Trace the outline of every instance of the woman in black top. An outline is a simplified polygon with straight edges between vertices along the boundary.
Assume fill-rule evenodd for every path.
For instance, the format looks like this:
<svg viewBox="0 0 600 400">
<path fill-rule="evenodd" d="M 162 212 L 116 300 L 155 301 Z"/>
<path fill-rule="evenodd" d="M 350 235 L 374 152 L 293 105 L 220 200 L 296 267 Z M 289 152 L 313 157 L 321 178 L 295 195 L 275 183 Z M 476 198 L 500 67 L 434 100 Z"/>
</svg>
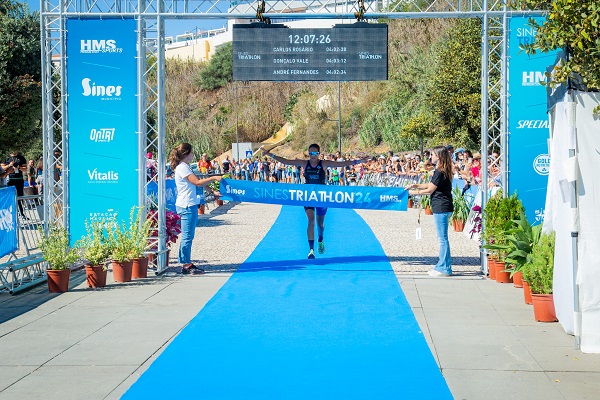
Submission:
<svg viewBox="0 0 600 400">
<path fill-rule="evenodd" d="M 326 184 L 326 168 L 344 167 L 358 164 L 367 161 L 367 159 L 361 160 L 336 161 L 319 159 L 320 150 L 320 146 L 316 144 L 311 144 L 308 148 L 309 160 L 294 159 L 294 160 L 274 155 L 261 146 L 262 153 L 283 164 L 304 167 L 305 184 Z M 309 250 L 308 259 L 315 259 L 314 248 L 314 240 L 315 208 L 316 210 L 316 215 L 318 234 L 318 250 L 319 254 L 323 254 L 325 250 L 324 240 L 323 236 L 324 232 L 324 221 L 327 210 L 325 207 L 304 207 L 308 221 L 307 235 L 308 237 Z"/>
<path fill-rule="evenodd" d="M 431 276 L 450 276 L 452 273 L 452 263 L 448 238 L 448 223 L 453 211 L 452 192 L 453 162 L 447 148 L 442 146 L 433 147 L 432 156 L 432 162 L 436 165 L 431 182 L 422 184 L 414 184 L 408 185 L 404 188 L 409 190 L 409 195 L 430 195 L 431 199 L 431 206 L 434 217 L 436 232 L 440 242 L 439 260 L 433 270 L 427 273 Z"/>
</svg>

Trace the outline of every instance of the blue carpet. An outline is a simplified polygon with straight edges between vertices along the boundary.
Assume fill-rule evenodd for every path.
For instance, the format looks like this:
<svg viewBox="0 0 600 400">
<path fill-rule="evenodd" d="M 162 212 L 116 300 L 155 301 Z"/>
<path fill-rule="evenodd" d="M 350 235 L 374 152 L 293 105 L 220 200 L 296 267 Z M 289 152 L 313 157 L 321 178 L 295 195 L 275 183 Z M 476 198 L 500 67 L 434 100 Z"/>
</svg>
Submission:
<svg viewBox="0 0 600 400">
<path fill-rule="evenodd" d="M 381 246 L 368 226 L 353 210 L 328 209 L 325 234 L 326 253 L 307 261 L 306 218 L 302 207 L 283 207 L 273 227 L 247 260 L 129 390 L 122 398 L 129 399 L 452 399 L 451 395 L 430 351 Z"/>
</svg>

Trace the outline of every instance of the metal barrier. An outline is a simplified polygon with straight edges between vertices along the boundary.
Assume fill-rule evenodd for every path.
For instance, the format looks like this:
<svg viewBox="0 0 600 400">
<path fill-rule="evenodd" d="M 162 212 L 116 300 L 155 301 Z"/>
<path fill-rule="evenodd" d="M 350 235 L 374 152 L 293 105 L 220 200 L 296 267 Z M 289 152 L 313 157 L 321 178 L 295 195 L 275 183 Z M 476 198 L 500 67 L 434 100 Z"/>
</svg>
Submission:
<svg viewBox="0 0 600 400">
<path fill-rule="evenodd" d="M 27 196 L 18 197 L 18 226 L 19 248 L 14 252 L 0 259 L 0 291 L 7 291 L 12 294 L 25 289 L 31 286 L 42 283 L 46 281 L 46 264 L 39 249 L 39 245 L 41 237 L 40 227 L 43 227 L 44 217 L 42 199 L 42 195 Z"/>
</svg>

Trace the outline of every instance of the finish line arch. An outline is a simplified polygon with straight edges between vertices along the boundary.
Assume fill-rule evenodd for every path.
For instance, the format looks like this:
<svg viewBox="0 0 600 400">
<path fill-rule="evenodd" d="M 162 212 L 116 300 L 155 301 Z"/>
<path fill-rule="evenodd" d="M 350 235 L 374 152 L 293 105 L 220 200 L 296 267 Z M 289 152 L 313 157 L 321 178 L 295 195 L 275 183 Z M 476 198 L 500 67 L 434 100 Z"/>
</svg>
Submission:
<svg viewBox="0 0 600 400">
<path fill-rule="evenodd" d="M 44 181 L 48 190 L 44 191 L 45 224 L 50 220 L 60 220 L 67 228 L 70 223 L 70 196 L 69 185 L 70 173 L 68 136 L 69 132 L 66 62 L 67 58 L 66 46 L 67 20 L 85 18 L 110 19 L 133 19 L 136 25 L 137 43 L 137 125 L 138 177 L 137 181 L 138 204 L 146 204 L 145 155 L 148 151 L 158 155 L 158 199 L 150 199 L 159 210 L 159 260 L 157 274 L 165 270 L 166 264 L 165 223 L 164 218 L 166 202 L 165 172 L 166 168 L 164 75 L 165 71 L 165 21 L 173 19 L 268 19 L 275 23 L 280 19 L 354 19 L 362 17 L 367 20 L 413 18 L 480 18 L 482 22 L 482 71 L 481 138 L 481 153 L 486 155 L 491 148 L 501 149 L 502 187 L 507 188 L 507 53 L 508 18 L 515 16 L 541 16 L 541 11 L 510 11 L 505 0 L 462 1 L 458 0 L 416 0 L 372 2 L 366 1 L 340 3 L 335 0 L 296 1 L 292 4 L 275 1 L 254 1 L 239 3 L 235 2 L 192 0 L 106 0 L 100 1 L 42 0 L 40 9 L 42 53 L 42 116 L 44 147 Z M 482 182 L 488 182 L 487 156 L 482 171 Z M 54 171 L 62 167 L 63 179 L 55 179 Z M 499 79 L 493 79 L 490 71 L 499 72 Z M 149 116 L 156 117 L 156 125 L 148 121 Z M 483 205 L 486 201 L 487 192 L 483 190 Z"/>
</svg>

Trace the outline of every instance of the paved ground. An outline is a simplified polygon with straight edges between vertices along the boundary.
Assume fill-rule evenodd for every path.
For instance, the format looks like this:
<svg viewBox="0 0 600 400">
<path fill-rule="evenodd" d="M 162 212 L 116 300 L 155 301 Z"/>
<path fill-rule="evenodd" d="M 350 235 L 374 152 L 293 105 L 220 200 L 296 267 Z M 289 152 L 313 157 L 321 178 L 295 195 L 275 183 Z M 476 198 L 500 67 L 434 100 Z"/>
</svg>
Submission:
<svg viewBox="0 0 600 400">
<path fill-rule="evenodd" d="M 86 288 L 84 271 L 76 271 L 72 276 L 70 292 L 51 296 L 43 285 L 15 296 L 0 292 L 0 399 L 118 399 L 178 333 L 215 293 L 264 236 L 277 215 L 278 206 L 250 204 L 226 204 L 200 219 L 193 255 L 210 272 L 201 276 L 180 276 L 174 268 L 164 275 L 124 284 L 112 283 L 105 289 L 93 290 Z M 372 227 L 387 254 L 455 399 L 597 399 L 600 392 L 600 355 L 587 355 L 575 350 L 573 337 L 565 334 L 559 324 L 542 324 L 534 321 L 531 306 L 524 305 L 521 289 L 489 281 L 478 275 L 478 246 L 460 234 L 451 234 L 451 244 L 457 275 L 450 278 L 429 278 L 425 273 L 435 262 L 437 247 L 431 217 L 422 217 L 423 241 L 414 240 L 417 213 L 414 209 L 406 213 L 367 211 L 359 212 Z M 190 374 L 201 378 L 203 371 L 179 371 L 175 366 L 168 379 L 190 379 Z M 272 245 L 285 246 L 285 237 Z"/>
</svg>

